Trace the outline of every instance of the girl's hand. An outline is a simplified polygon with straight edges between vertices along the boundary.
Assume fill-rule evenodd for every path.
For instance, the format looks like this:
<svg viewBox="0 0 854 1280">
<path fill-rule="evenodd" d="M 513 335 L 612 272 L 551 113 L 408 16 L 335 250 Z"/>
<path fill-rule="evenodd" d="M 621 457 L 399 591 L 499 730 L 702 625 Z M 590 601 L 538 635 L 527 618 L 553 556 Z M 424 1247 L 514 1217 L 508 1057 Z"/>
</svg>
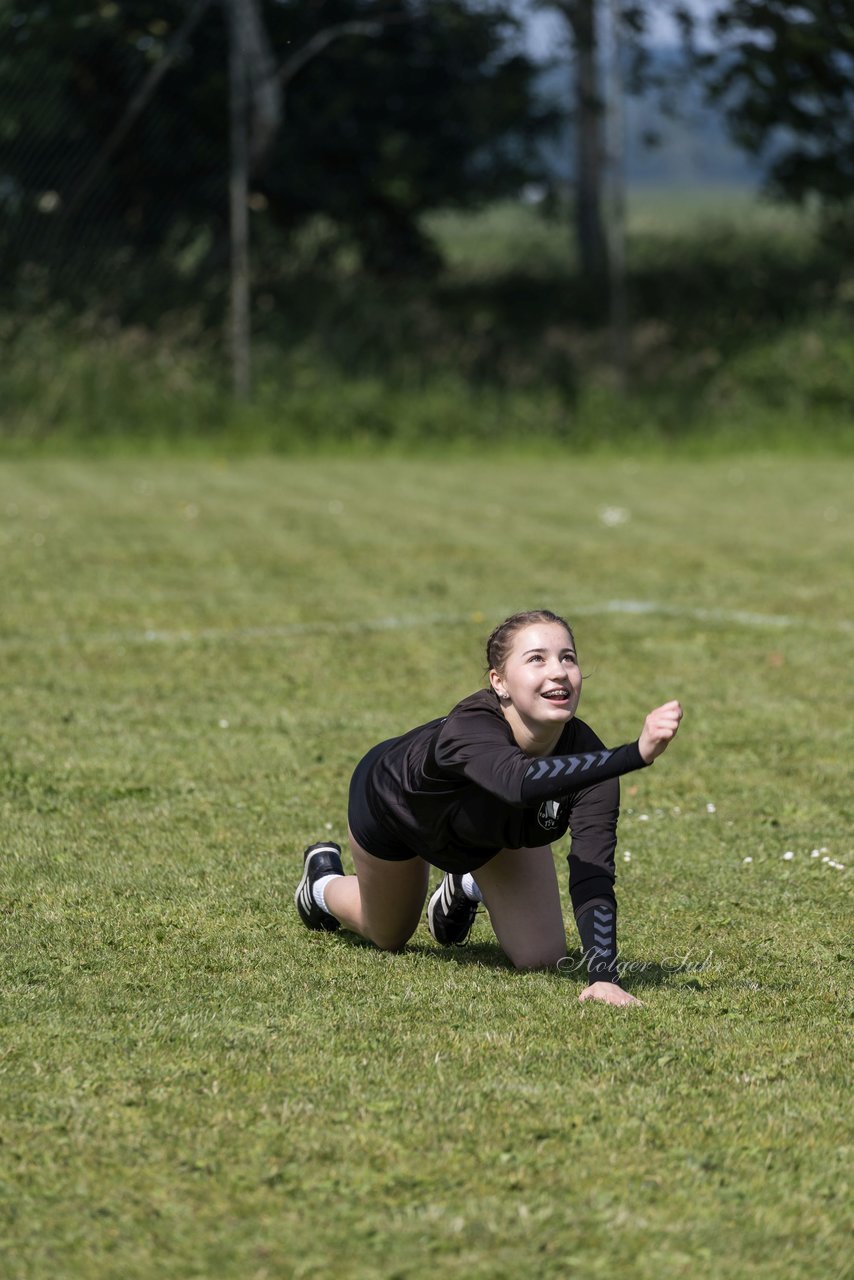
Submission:
<svg viewBox="0 0 854 1280">
<path fill-rule="evenodd" d="M 666 748 L 677 732 L 683 713 L 680 702 L 673 700 L 650 712 L 645 721 L 638 743 L 641 756 L 647 765 L 657 758 Z"/>
<path fill-rule="evenodd" d="M 616 984 L 604 981 L 597 981 L 584 990 L 579 997 L 579 1001 L 595 1000 L 614 1005 L 639 1005 L 643 1003 L 631 995 Z"/>
</svg>

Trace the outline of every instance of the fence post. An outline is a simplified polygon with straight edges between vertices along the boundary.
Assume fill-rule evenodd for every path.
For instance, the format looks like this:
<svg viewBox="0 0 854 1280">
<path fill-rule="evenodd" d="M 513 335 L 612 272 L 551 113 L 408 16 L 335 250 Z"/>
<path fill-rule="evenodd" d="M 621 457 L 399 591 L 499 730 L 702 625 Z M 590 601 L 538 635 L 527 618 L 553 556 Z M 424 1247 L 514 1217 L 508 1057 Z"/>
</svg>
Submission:
<svg viewBox="0 0 854 1280">
<path fill-rule="evenodd" d="M 248 401 L 251 394 L 250 264 L 248 194 L 249 190 L 249 150 L 248 91 L 245 46 L 246 23 L 245 0 L 225 0 L 229 21 L 229 86 L 230 160 L 229 185 L 230 235 L 230 300 L 229 331 L 233 394 L 238 401 Z"/>
</svg>

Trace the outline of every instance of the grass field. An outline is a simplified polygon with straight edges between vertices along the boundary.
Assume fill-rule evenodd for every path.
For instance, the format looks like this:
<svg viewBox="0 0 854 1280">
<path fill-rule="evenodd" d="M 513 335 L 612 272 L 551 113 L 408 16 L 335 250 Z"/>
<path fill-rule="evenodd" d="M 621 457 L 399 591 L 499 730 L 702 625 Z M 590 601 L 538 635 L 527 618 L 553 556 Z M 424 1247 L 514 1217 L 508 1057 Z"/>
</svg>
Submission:
<svg viewBox="0 0 854 1280">
<path fill-rule="evenodd" d="M 4 712 L 1 721 L 4 973 L 0 1156 L 3 1274 L 9 1280 L 338 1277 L 361 1280 L 758 1277 L 850 1277 L 852 722 L 850 711 L 854 562 L 850 466 L 842 460 L 576 461 L 560 451 L 543 458 L 475 460 L 24 460 L 0 466 Z M 578 974 L 513 972 L 480 916 L 468 948 L 443 952 L 422 927 L 404 954 L 381 954 L 344 936 L 312 935 L 299 925 L 291 899 L 306 842 L 343 835 L 349 770 L 368 745 L 446 710 L 481 683 L 484 634 L 508 611 L 546 604 L 573 618 L 588 681 L 581 712 L 610 744 L 635 736 L 649 707 L 677 695 L 687 708 L 680 739 L 654 769 L 624 783 L 618 870 L 622 951 L 641 1010 L 580 1006 Z"/>
</svg>

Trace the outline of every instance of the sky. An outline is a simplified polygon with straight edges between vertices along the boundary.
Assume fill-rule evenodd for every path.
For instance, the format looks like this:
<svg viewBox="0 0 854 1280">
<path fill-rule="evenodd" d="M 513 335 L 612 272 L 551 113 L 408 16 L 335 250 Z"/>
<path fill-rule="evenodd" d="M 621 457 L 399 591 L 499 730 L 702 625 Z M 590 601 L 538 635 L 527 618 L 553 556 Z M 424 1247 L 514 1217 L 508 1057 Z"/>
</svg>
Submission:
<svg viewBox="0 0 854 1280">
<path fill-rule="evenodd" d="M 630 183 L 687 187 L 756 187 L 760 176 L 756 161 L 736 147 L 728 135 L 721 114 L 702 102 L 699 93 L 694 94 L 677 121 L 662 114 L 655 104 L 654 95 L 625 98 L 626 175 Z M 516 0 L 516 10 L 527 26 L 527 46 L 532 56 L 543 61 L 559 56 L 569 47 L 565 22 L 557 12 L 535 8 L 531 0 Z M 663 50 L 680 47 L 679 31 L 667 14 L 667 0 L 648 0 L 648 46 Z M 711 0 L 686 0 L 702 20 L 715 7 Z M 551 160 L 562 174 L 564 142 L 556 144 Z M 602 21 L 602 53 L 607 58 L 610 45 L 607 22 Z M 658 135 L 659 145 L 651 149 L 642 140 L 649 131 Z M 609 10 L 607 0 L 601 0 L 601 14 L 606 20 Z"/>
<path fill-rule="evenodd" d="M 533 8 L 530 2 L 518 0 L 517 9 L 528 30 L 528 45 L 533 57 L 544 57 L 554 53 L 565 38 L 565 23 L 558 13 Z M 648 30 L 651 43 L 660 46 L 671 46 L 677 44 L 679 38 L 676 26 L 661 0 L 652 0 L 648 7 Z M 687 6 L 700 17 L 707 15 L 711 6 L 707 0 L 686 0 Z"/>
</svg>

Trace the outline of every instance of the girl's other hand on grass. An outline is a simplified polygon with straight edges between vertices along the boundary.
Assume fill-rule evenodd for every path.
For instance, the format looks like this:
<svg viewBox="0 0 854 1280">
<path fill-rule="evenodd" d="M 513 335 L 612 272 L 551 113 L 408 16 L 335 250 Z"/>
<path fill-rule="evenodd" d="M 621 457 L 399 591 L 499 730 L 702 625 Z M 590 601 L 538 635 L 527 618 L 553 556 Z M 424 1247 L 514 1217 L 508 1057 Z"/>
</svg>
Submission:
<svg viewBox="0 0 854 1280">
<path fill-rule="evenodd" d="M 604 981 L 597 981 L 592 984 L 580 994 L 578 1001 L 595 1000 L 614 1005 L 642 1005 L 642 1002 L 631 995 L 616 984 Z"/>
<path fill-rule="evenodd" d="M 664 704 L 650 712 L 646 719 L 638 743 L 640 754 L 648 765 L 664 751 L 677 732 L 683 713 L 681 704 L 675 700 Z"/>
</svg>

